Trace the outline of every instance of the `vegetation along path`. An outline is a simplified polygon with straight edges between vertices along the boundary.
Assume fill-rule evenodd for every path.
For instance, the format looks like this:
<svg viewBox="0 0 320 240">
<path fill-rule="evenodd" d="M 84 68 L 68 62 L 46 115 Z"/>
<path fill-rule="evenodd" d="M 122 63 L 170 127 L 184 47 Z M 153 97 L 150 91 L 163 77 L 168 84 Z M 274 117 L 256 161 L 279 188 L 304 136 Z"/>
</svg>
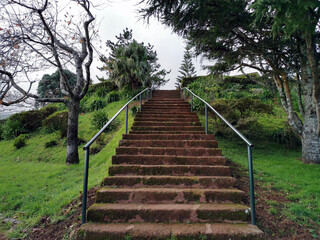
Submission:
<svg viewBox="0 0 320 240">
<path fill-rule="evenodd" d="M 231 175 L 229 166 L 226 166 L 226 159 L 222 155 L 214 136 L 205 134 L 196 114 L 190 111 L 190 105 L 181 99 L 178 91 L 160 91 L 154 91 L 153 98 L 143 105 L 142 110 L 136 116 L 134 124 L 129 134 L 124 135 L 112 159 L 113 164 L 109 169 L 109 176 L 104 181 L 104 187 L 97 192 L 96 203 L 88 209 L 87 218 L 88 223 L 84 224 L 76 235 L 78 239 L 167 239 L 262 239 L 262 232 L 257 227 L 250 224 L 250 208 L 242 204 L 244 192 L 234 188 L 236 181 Z"/>
</svg>

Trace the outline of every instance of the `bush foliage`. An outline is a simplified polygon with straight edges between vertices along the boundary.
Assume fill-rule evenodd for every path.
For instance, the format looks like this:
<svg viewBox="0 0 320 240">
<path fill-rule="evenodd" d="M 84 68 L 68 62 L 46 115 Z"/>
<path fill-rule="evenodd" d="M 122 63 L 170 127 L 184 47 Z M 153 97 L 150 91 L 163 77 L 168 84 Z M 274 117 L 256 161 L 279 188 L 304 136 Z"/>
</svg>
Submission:
<svg viewBox="0 0 320 240">
<path fill-rule="evenodd" d="M 27 136 L 26 134 L 23 134 L 19 135 L 19 136 L 15 138 L 14 143 L 14 147 L 15 145 L 16 149 L 19 149 L 25 146 L 26 144 Z"/>
<path fill-rule="evenodd" d="M 44 128 L 47 132 L 53 132 L 59 130 L 61 138 L 66 137 L 67 135 L 68 117 L 68 112 L 66 111 L 58 111 L 60 112 L 56 112 L 48 117 L 44 120 L 43 120 L 42 124 Z"/>
</svg>

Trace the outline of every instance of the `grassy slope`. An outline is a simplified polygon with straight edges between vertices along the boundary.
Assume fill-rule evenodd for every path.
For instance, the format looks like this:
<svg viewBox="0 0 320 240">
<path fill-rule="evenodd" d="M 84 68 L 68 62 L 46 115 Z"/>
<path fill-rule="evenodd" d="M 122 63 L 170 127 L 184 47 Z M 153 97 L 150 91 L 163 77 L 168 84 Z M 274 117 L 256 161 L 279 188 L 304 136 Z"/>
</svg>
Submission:
<svg viewBox="0 0 320 240">
<path fill-rule="evenodd" d="M 59 145 L 51 148 L 45 148 L 44 145 L 49 139 L 57 139 L 57 134 L 46 134 L 39 132 L 31 135 L 27 142 L 27 146 L 21 149 L 17 150 L 13 147 L 13 140 L 5 141 L 0 141 L 0 163 L 1 167 L 0 176 L 0 212 L 3 217 L 15 218 L 22 221 L 17 230 L 20 230 L 36 223 L 43 216 L 54 216 L 53 219 L 58 219 L 57 215 L 63 206 L 79 195 L 82 190 L 84 163 L 84 152 L 82 149 L 83 145 L 79 146 L 80 164 L 69 166 L 65 165 L 66 148 L 63 144 L 64 140 L 61 140 Z M 115 154 L 115 149 L 125 130 L 124 124 L 121 124 L 120 128 L 117 132 L 110 133 L 113 137 L 105 148 L 99 153 L 90 157 L 89 187 L 99 184 L 103 178 L 107 175 L 107 169 L 111 162 L 111 156 Z M 80 116 L 79 125 L 79 136 L 87 141 L 98 131 L 91 129 L 90 120 L 92 113 L 88 113 Z M 108 113 L 109 117 L 113 116 L 122 106 L 125 102 L 121 101 L 109 104 L 105 109 Z M 123 123 L 125 116 L 123 112 L 119 117 Z M 8 225 L 2 225 L 2 230 L 8 229 Z M 134 119 L 129 116 L 130 126 Z M 15 231 L 11 236 L 15 236 L 18 231 Z"/>
<path fill-rule="evenodd" d="M 279 215 L 283 214 L 300 223 L 314 229 L 320 229 L 320 186 L 319 182 L 320 176 L 320 165 L 310 165 L 302 163 L 299 159 L 301 156 L 301 148 L 293 149 L 288 149 L 283 145 L 270 142 L 267 138 L 266 140 L 253 141 L 255 146 L 253 150 L 253 160 L 255 179 L 259 180 L 266 188 L 279 192 L 283 192 L 292 202 L 287 203 L 284 209 L 277 213 Z M 235 162 L 241 165 L 246 169 L 248 168 L 247 148 L 245 144 L 236 138 L 230 140 L 223 137 L 216 137 L 219 141 L 219 145 L 222 149 L 224 155 L 230 158 Z M 275 108 L 275 115 L 260 115 L 259 121 L 265 131 L 271 131 L 278 128 L 282 125 L 281 123 L 286 121 L 286 116 L 281 108 Z M 205 120 L 203 115 L 199 114 L 199 117 L 203 125 Z M 209 122 L 209 131 L 213 124 Z"/>
</svg>

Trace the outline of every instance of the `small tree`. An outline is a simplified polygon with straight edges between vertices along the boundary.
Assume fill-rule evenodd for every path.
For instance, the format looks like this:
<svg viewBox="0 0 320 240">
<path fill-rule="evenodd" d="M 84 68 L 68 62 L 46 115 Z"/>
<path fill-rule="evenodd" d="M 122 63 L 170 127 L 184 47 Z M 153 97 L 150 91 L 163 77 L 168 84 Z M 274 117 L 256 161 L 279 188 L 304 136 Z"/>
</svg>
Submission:
<svg viewBox="0 0 320 240">
<path fill-rule="evenodd" d="M 78 117 L 80 101 L 87 93 L 90 81 L 90 67 L 93 60 L 93 50 L 91 42 L 96 33 L 92 25 L 95 19 L 91 11 L 92 3 L 88 0 L 74 0 L 70 2 L 62 7 L 59 6 L 60 1 L 36 0 L 2 0 L 0 3 L 0 17 L 1 21 L 0 36 L 0 72 L 1 84 L 0 103 L 7 106 L 24 100 L 31 97 L 40 102 L 61 102 L 66 104 L 68 109 L 67 151 L 66 164 L 79 163 L 78 148 Z M 57 68 L 60 75 L 59 83 L 62 97 L 40 96 L 30 92 L 31 86 L 36 81 L 31 79 L 36 77 L 35 72 L 39 72 L 45 69 L 52 69 Z M 65 73 L 65 68 L 71 68 L 75 69 L 76 75 L 76 80 L 74 86 L 69 80 Z M 10 88 L 14 88 L 19 91 L 20 95 L 14 100 L 7 101 L 6 96 Z M 83 13 L 76 16 L 70 13 L 71 9 L 76 9 Z M 23 82 L 29 82 L 29 88 L 25 91 Z"/>
<path fill-rule="evenodd" d="M 177 88 L 181 87 L 181 83 L 183 78 L 188 77 L 192 77 L 196 75 L 195 67 L 194 66 L 192 62 L 192 57 L 190 52 L 190 48 L 187 44 L 187 46 L 185 50 L 183 60 L 181 65 L 179 69 L 179 72 L 181 75 L 177 77 L 177 81 L 176 86 Z"/>
<path fill-rule="evenodd" d="M 111 81 L 113 81 L 121 88 L 128 85 L 133 90 L 135 90 L 139 87 L 158 87 L 169 81 L 164 78 L 169 72 L 164 69 L 158 70 L 161 66 L 157 62 L 158 60 L 156 51 L 153 50 L 153 46 L 149 44 L 139 43 L 134 39 L 132 39 L 132 30 L 125 29 L 121 35 L 115 37 L 119 40 L 115 43 L 109 40 L 106 44 L 111 52 L 109 57 L 102 57 L 101 60 L 105 65 L 100 69 L 107 72 Z"/>
</svg>

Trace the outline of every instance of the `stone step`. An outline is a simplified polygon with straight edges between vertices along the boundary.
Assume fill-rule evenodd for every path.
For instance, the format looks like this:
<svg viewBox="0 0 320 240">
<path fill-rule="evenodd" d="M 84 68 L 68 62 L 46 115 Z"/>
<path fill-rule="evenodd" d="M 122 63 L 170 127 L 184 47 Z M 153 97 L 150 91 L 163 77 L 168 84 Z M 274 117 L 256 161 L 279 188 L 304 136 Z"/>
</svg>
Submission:
<svg viewBox="0 0 320 240">
<path fill-rule="evenodd" d="M 124 147 L 182 147 L 180 148 L 187 147 L 208 148 L 217 148 L 219 143 L 215 140 L 178 140 L 180 141 L 174 140 L 128 140 L 124 139 L 119 141 L 119 146 Z"/>
<path fill-rule="evenodd" d="M 171 107 L 151 106 L 147 105 L 143 105 L 142 108 L 143 111 L 149 110 L 147 111 L 162 112 L 190 112 L 190 106 Z"/>
<path fill-rule="evenodd" d="M 123 139 L 132 140 L 213 140 L 215 139 L 214 135 L 210 134 L 160 134 L 162 135 L 156 134 L 147 134 L 143 135 L 139 134 L 123 134 Z"/>
<path fill-rule="evenodd" d="M 152 109 L 144 108 L 144 106 L 142 106 L 142 112 L 146 114 L 171 114 L 169 115 L 176 114 L 181 114 L 185 115 L 183 114 L 189 115 L 191 113 L 190 110 L 191 109 L 164 109 L 160 111 L 159 109 Z"/>
<path fill-rule="evenodd" d="M 152 113 L 148 113 L 143 111 L 141 112 L 137 112 L 136 118 L 137 117 L 149 117 L 166 118 L 193 118 L 198 117 L 196 113 L 194 112 L 180 113 L 176 113 L 176 112 L 168 114 L 169 113 L 164 112 L 158 113 L 160 112 Z"/>
<path fill-rule="evenodd" d="M 151 165 L 161 164 L 168 165 L 226 165 L 226 158 L 222 156 L 198 156 L 200 157 L 194 156 L 188 157 L 184 156 L 154 155 L 116 155 L 112 157 L 112 164 L 128 164 Z"/>
<path fill-rule="evenodd" d="M 245 222 L 250 221 L 250 209 L 246 206 L 238 204 L 217 204 L 213 203 L 209 204 L 132 204 L 106 204 L 108 203 L 98 204 L 96 203 L 88 209 L 87 216 L 87 220 L 93 222 L 120 223 L 133 223 L 150 222 L 154 223 L 161 222 L 173 223 L 180 222 L 188 223 L 203 222 L 224 222 L 228 221 Z"/>
<path fill-rule="evenodd" d="M 133 126 L 201 126 L 201 123 L 199 121 L 183 122 L 184 121 L 180 122 L 176 121 L 175 122 L 171 121 L 172 122 L 168 121 L 155 122 L 153 121 L 135 121 L 133 124 Z"/>
<path fill-rule="evenodd" d="M 145 155 L 166 155 L 187 156 L 220 156 L 223 154 L 222 153 L 221 149 L 217 148 L 207 149 L 209 148 L 185 148 L 165 147 L 117 147 L 116 150 L 116 154 L 122 155 L 120 154 Z"/>
<path fill-rule="evenodd" d="M 124 175 L 161 175 L 182 176 L 230 176 L 231 172 L 229 166 L 217 165 L 211 166 L 213 165 L 132 165 L 123 164 L 121 165 L 113 165 L 109 167 L 109 176 Z"/>
<path fill-rule="evenodd" d="M 190 104 L 186 102 L 179 102 L 181 103 L 173 102 L 147 102 L 143 105 L 146 106 L 163 107 L 186 107 L 186 106 L 190 108 Z"/>
<path fill-rule="evenodd" d="M 96 199 L 96 203 L 141 203 L 156 204 L 179 203 L 220 203 L 224 202 L 235 203 L 241 203 L 244 196 L 244 192 L 236 189 L 189 189 L 167 188 L 137 188 L 133 189 L 129 188 L 108 188 L 104 187 L 97 192 Z"/>
<path fill-rule="evenodd" d="M 133 134 L 145 134 L 143 135 L 148 134 L 205 134 L 205 132 L 203 131 L 155 131 L 149 130 L 151 131 L 131 131 L 128 133 Z"/>
<path fill-rule="evenodd" d="M 146 131 L 144 130 L 151 131 L 202 131 L 203 129 L 203 127 L 201 126 L 133 126 L 132 125 L 131 130 L 136 131 Z"/>
<path fill-rule="evenodd" d="M 169 122 L 190 122 L 199 121 L 198 117 L 197 116 L 191 117 L 180 118 L 176 117 L 164 117 L 148 116 L 150 117 L 145 116 L 143 117 L 135 117 L 134 121 L 144 122 L 142 121 L 149 122 L 147 121 L 158 122 L 164 122 L 162 121 Z"/>
<path fill-rule="evenodd" d="M 218 188 L 233 188 L 235 185 L 237 180 L 233 177 L 227 176 L 112 176 L 104 179 L 104 185 L 114 187 L 126 187 L 137 188 L 142 187 L 161 188 L 165 187 L 170 188 L 200 188 L 198 189 L 207 188 L 215 189 Z"/>
<path fill-rule="evenodd" d="M 176 223 L 172 224 L 162 223 L 137 223 L 133 224 L 127 223 L 112 223 L 108 224 L 96 223 L 89 223 L 82 225 L 77 234 L 77 240 L 104 240 L 108 239 L 113 240 L 122 240 L 126 239 L 137 240 L 149 240 L 154 239 L 161 240 L 175 239 L 180 240 L 184 239 L 185 240 L 221 239 L 226 240 L 259 240 L 263 239 L 263 232 L 256 226 L 248 224 L 224 223 Z"/>
</svg>

